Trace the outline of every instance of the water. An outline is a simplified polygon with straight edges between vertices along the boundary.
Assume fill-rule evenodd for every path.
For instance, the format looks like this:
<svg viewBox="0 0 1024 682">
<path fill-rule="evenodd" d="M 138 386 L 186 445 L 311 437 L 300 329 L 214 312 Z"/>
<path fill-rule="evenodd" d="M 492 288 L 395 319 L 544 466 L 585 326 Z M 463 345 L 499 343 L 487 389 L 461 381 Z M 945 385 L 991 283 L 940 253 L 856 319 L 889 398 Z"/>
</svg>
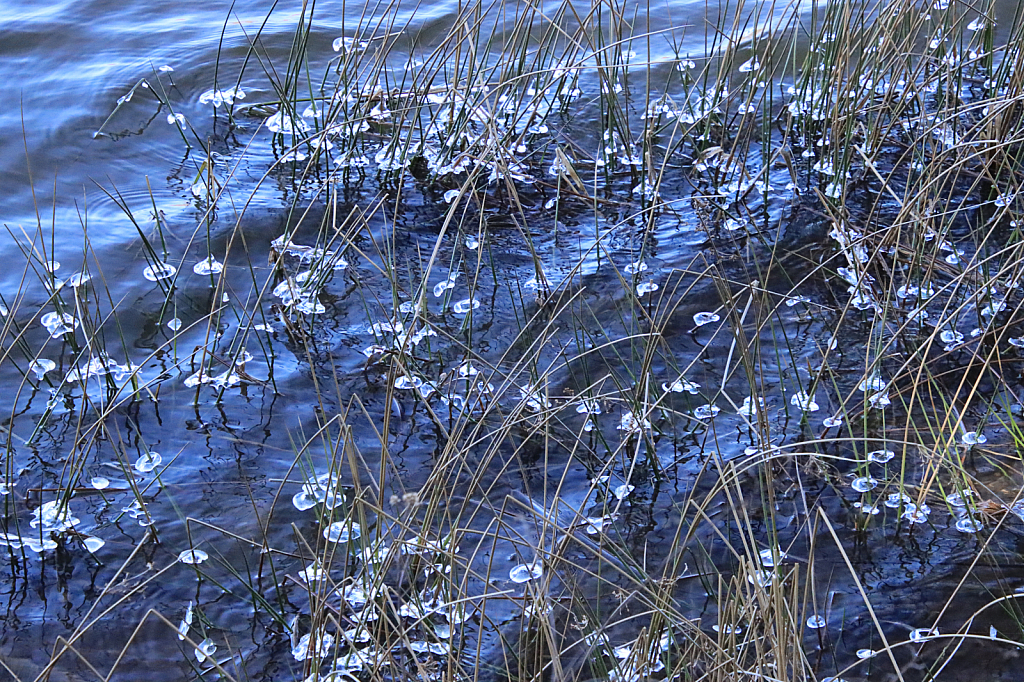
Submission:
<svg viewBox="0 0 1024 682">
<path fill-rule="evenodd" d="M 386 470 L 382 499 L 414 493 L 449 453 L 446 439 L 414 394 L 446 393 L 432 410 L 469 413 L 507 380 L 519 383 L 502 409 L 522 409 L 523 425 L 477 447 L 449 481 L 469 529 L 495 532 L 494 500 L 521 499 L 495 544 L 475 558 L 473 568 L 532 589 L 551 573 L 523 542 L 550 548 L 559 536 L 537 528 L 539 517 L 611 533 L 636 547 L 669 545 L 702 469 L 713 428 L 744 432 L 764 413 L 791 439 L 803 434 L 801 411 L 818 426 L 834 406 L 802 389 L 832 330 L 794 304 L 781 320 L 797 362 L 763 368 L 777 384 L 756 408 L 743 381 L 731 381 L 726 396 L 713 393 L 733 363 L 716 290 L 704 287 L 681 299 L 666 328 L 672 349 L 652 359 L 667 414 L 655 425 L 615 396 L 643 367 L 643 347 L 607 348 L 607 336 L 638 336 L 648 329 L 627 296 L 624 281 L 648 301 L 683 290 L 695 280 L 678 272 L 703 267 L 693 212 L 657 223 L 651 244 L 625 216 L 610 210 L 599 220 L 576 206 L 556 214 L 531 212 L 543 275 L 502 206 L 486 215 L 489 229 L 445 244 L 424 299 L 439 328 L 399 328 L 389 316 L 416 310 L 377 274 L 372 237 L 411 264 L 433 248 L 443 207 L 459 194 L 410 186 L 398 218 L 369 213 L 359 247 L 331 259 L 331 278 L 318 298 L 307 295 L 322 273 L 308 273 L 309 232 L 271 246 L 297 218 L 288 211 L 295 194 L 286 172 L 260 183 L 276 154 L 260 118 L 244 118 L 230 137 L 201 98 L 208 90 L 233 88 L 251 37 L 260 31 L 260 49 L 279 63 L 287 55 L 300 14 L 296 3 L 284 3 L 266 21 L 266 3 L 7 3 L 2 6 L 0 142 L 0 218 L 14 235 L 0 246 L 0 291 L 11 310 L 23 279 L 24 254 L 33 243 L 37 269 L 66 280 L 87 267 L 100 298 L 119 302 L 118 328 L 105 327 L 105 352 L 74 352 L 60 345 L 67 319 L 31 320 L 51 298 L 34 273 L 15 317 L 28 329 L 17 360 L 2 367 L 4 414 L 13 414 L 5 529 L 29 536 L 34 509 L 43 528 L 66 532 L 67 512 L 40 517 L 72 475 L 79 477 L 70 508 L 83 539 L 48 551 L 47 560 L 13 551 L 0 579 L 0 657 L 24 680 L 40 673 L 58 637 L 71 637 L 119 598 L 127 601 L 84 633 L 80 646 L 108 666 L 132 636 L 119 669 L 149 680 L 176 679 L 207 659 L 297 680 L 319 640 L 255 610 L 249 589 L 290 615 L 308 614 L 308 586 L 324 578 L 297 545 L 292 523 L 307 540 L 345 544 L 378 527 L 315 517 L 319 506 L 345 510 L 353 479 L 322 478 L 341 436 L 336 422 L 314 438 L 323 423 L 347 409 L 351 440 L 370 478 Z M 853 558 L 868 589 L 897 594 L 878 603 L 892 634 L 927 633 L 934 605 L 949 595 L 978 521 L 950 516 L 912 538 L 894 530 L 910 499 L 872 515 L 878 547 L 857 544 L 876 479 L 862 475 L 823 504 L 856 550 Z M 423 58 L 451 26 L 457 2 L 390 7 L 318 2 L 309 47 L 325 61 L 335 56 L 332 43 L 361 22 L 399 27 L 399 49 Z M 208 318 L 210 311 L 252 297 L 252 271 L 286 250 L 293 271 L 276 300 L 330 306 L 306 349 L 265 306 L 265 319 Z M 852 580 L 815 575 L 823 610 L 808 627 L 842 639 L 848 659 L 863 645 L 879 648 Z M 558 295 L 579 296 L 578 316 L 597 316 L 606 329 L 581 342 L 561 329 L 549 348 L 518 337 L 546 279 Z M 562 408 L 595 453 L 605 439 L 628 444 L 595 470 L 563 450 L 531 441 L 529 417 Z M 199 146 L 187 149 L 169 116 L 180 115 L 230 168 L 232 197 L 206 223 Z M 389 397 L 378 359 L 405 333 L 431 351 L 448 375 L 402 377 Z M 778 508 L 779 564 L 808 554 L 799 501 L 787 498 Z M 651 33 L 705 22 L 704 2 L 674 2 L 635 19 Z M 699 584 L 679 588 L 679 604 L 710 629 L 718 617 Z M 631 484 L 636 452 L 672 472 L 672 485 Z M 138 403 L 106 391 L 107 376 L 122 382 L 135 364 L 150 390 Z M 275 92 L 254 61 L 241 84 L 247 103 L 274 100 Z M 633 44 L 639 63 L 675 58 L 667 39 Z M 699 59 L 709 51 L 701 33 L 676 35 L 679 52 Z M 519 355 L 552 368 L 550 386 L 532 387 Z M 278 591 L 262 546 L 301 553 L 276 558 L 278 570 L 295 578 Z M 718 533 L 736 533 L 728 519 L 718 518 L 698 533 L 698 542 L 713 548 Z M 487 614 L 493 624 L 513 623 L 522 610 L 496 599 Z M 737 435 L 715 455 L 738 460 L 751 443 Z M 174 625 L 188 612 L 193 645 L 177 644 Z M 194 352 L 213 338 L 217 360 L 203 368 Z M 496 269 L 466 267 L 483 251 L 499 254 Z M 582 117 L 568 127 L 598 140 L 594 118 Z M 1020 579 L 1013 569 L 984 575 L 983 586 Z M 368 206 L 376 199 L 369 183 L 345 204 Z M 576 365 L 560 364 L 561 347 L 588 351 Z M 821 561 L 844 568 L 836 548 L 818 548 Z M 86 390 L 59 384 L 74 366 Z M 532 207 L 547 206 L 550 195 L 526 189 Z M 490 485 L 486 501 L 471 482 L 478 473 Z M 68 656 L 57 666 L 76 675 L 85 669 Z M 383 457 L 378 431 L 387 419 L 391 430 Z M 177 292 L 165 307 L 167 282 L 177 273 Z M 479 350 L 471 365 L 459 348 L 470 342 Z M 228 343 L 243 327 L 252 327 L 242 346 Z M 229 236 L 240 224 L 248 254 Z M 223 288 L 210 287 L 221 266 L 227 268 Z M 742 482 L 754 500 L 763 482 Z M 656 427 L 667 432 L 656 444 L 647 439 Z M 737 563 L 711 550 L 720 567 Z M 608 230 L 600 251 L 591 235 Z M 766 347 L 780 333 L 762 329 Z M 624 559 L 611 555 L 600 560 L 621 567 Z M 157 608 L 172 625 L 145 614 Z M 575 399 L 588 390 L 607 399 Z M 773 20 L 764 12 L 750 27 Z"/>
</svg>

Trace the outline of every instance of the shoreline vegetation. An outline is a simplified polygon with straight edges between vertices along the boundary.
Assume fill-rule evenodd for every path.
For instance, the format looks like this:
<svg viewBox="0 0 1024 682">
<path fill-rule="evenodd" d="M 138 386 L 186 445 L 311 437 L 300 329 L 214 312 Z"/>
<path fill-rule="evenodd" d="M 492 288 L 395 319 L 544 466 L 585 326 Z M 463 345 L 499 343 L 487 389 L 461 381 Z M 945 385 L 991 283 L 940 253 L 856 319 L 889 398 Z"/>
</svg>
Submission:
<svg viewBox="0 0 1024 682">
<path fill-rule="evenodd" d="M 708 25 L 651 30 L 649 17 L 662 6 L 605 3 L 460 3 L 446 35 L 421 45 L 391 5 L 367 5 L 364 20 L 325 39 L 337 21 L 312 3 L 300 4 L 290 50 L 266 48 L 259 29 L 225 53 L 211 88 L 190 97 L 159 64 L 120 99 L 94 137 L 115 140 L 129 103 L 151 102 L 155 124 L 177 129 L 189 168 L 181 190 L 196 215 L 192 235 L 175 234 L 152 191 L 145 202 L 98 183 L 138 232 L 142 296 L 116 297 L 84 223 L 80 271 L 64 280 L 53 257 L 59 226 L 7 227 L 24 255 L 22 290 L 4 293 L 1 367 L 8 379 L 0 537 L 12 586 L 48 565 L 98 571 L 93 605 L 46 645 L 45 659 L 9 648 L 0 664 L 15 680 L 128 678 L 143 645 L 181 674 L 208 679 L 534 681 L 962 679 L 967 672 L 996 677 L 1024 643 L 1018 537 L 1024 537 L 1022 383 L 1024 16 L 996 17 L 992 4 L 896 2 L 708 6 Z M 264 428 L 286 433 L 292 450 L 254 466 L 263 478 L 245 479 L 229 517 L 208 518 L 188 494 L 199 466 L 188 445 L 158 454 L 156 444 L 212 406 L 230 421 L 280 402 L 287 414 Z M 54 462 L 31 457 L 58 424 L 66 452 Z M 121 621 L 121 640 L 99 646 L 95 630 Z M 244 449 L 258 429 L 240 429 L 222 447 Z M 701 54 L 680 51 L 695 33 L 706 36 Z M 228 470 L 209 477 L 241 486 Z"/>
</svg>

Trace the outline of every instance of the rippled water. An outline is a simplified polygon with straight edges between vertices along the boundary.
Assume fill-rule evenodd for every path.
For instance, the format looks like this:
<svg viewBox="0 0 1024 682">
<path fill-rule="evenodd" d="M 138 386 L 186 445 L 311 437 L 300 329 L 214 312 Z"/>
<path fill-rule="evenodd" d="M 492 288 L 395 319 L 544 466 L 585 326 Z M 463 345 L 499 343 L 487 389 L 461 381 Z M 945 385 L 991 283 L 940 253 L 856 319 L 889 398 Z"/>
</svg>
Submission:
<svg viewBox="0 0 1024 682">
<path fill-rule="evenodd" d="M 89 403 L 65 401 L 46 417 L 47 385 L 22 386 L 21 373 L 6 365 L 0 376 L 12 390 L 0 400 L 6 414 L 16 413 L 6 465 L 13 474 L 7 517 L 29 523 L 28 510 L 49 499 L 66 474 L 64 464 L 86 438 L 77 429 L 107 431 L 87 455 L 83 481 L 106 477 L 109 488 L 81 487 L 73 501 L 84 531 L 106 541 L 93 557 L 61 547 L 52 563 L 10 557 L 11 570 L 0 581 L 0 657 L 25 680 L 41 671 L 57 638 L 69 635 L 143 580 L 153 582 L 89 631 L 81 645 L 109 664 L 151 607 L 176 622 L 194 600 L 217 631 L 239 645 L 241 657 L 257 657 L 268 676 L 289 676 L 290 645 L 278 626 L 252 613 L 249 601 L 199 588 L 194 576 L 173 563 L 195 541 L 207 542 L 209 573 L 235 592 L 245 583 L 230 572 L 247 565 L 258 582 L 266 579 L 259 549 L 185 520 L 190 518 L 229 529 L 243 539 L 260 535 L 259 521 L 276 503 L 275 526 L 264 531 L 274 545 L 294 544 L 292 522 L 315 538 L 317 525 L 290 503 L 302 477 L 294 468 L 296 444 L 314 435 L 318 416 L 335 414 L 357 395 L 374 424 L 396 411 L 403 417 L 384 461 L 402 473 L 406 486 L 425 480 L 444 443 L 412 398 L 388 405 L 378 377 L 368 377 L 361 349 L 388 330 L 366 331 L 379 320 L 349 287 L 338 285 L 312 365 L 281 331 L 254 340 L 266 350 L 246 366 L 250 375 L 274 377 L 274 388 L 256 383 L 220 396 L 197 392 L 183 380 L 198 369 L 187 357 L 210 333 L 203 321 L 215 297 L 208 276 L 188 273 L 206 258 L 207 239 L 221 250 L 247 201 L 240 229 L 251 248 L 245 266 L 270 256 L 271 244 L 296 219 L 287 212 L 294 191 L 286 180 L 259 183 L 275 156 L 261 119 L 244 120 L 228 139 L 199 97 L 212 88 L 233 88 L 250 40 L 258 31 L 260 48 L 272 61 L 286 58 L 300 14 L 296 3 L 281 3 L 267 21 L 267 2 L 38 3 L 9 0 L 0 5 L 0 189 L 0 219 L 14 235 L 0 244 L 0 290 L 10 308 L 23 280 L 26 245 L 35 244 L 37 262 L 59 261 L 64 279 L 83 268 L 85 252 L 94 278 L 119 306 L 119 328 L 106 330 L 114 361 L 144 364 L 143 376 L 174 375 L 145 403 L 123 402 L 104 425 L 91 422 Z M 331 59 L 334 38 L 352 33 L 348 27 L 390 16 L 404 33 L 399 46 L 415 56 L 445 35 L 458 2 L 371 6 L 317 2 L 309 49 Z M 472 297 L 465 298 L 462 281 L 435 277 L 456 318 L 481 309 L 487 317 L 475 339 L 487 359 L 518 331 L 504 276 L 526 282 L 532 256 L 511 230 L 491 242 L 500 252 L 501 273 L 485 273 Z M 867 590 L 901 590 L 914 602 L 936 558 L 957 559 L 966 547 L 951 518 L 947 526 L 913 540 L 891 537 L 884 548 L 858 548 Z M 634 490 L 620 479 L 610 483 L 620 501 L 634 494 L 639 502 L 623 521 L 635 543 L 671 543 L 686 485 L 700 469 L 698 436 L 665 440 L 653 457 L 676 468 L 678 490 Z M 230 183 L 240 204 L 220 210 L 208 227 L 192 189 L 201 150 L 187 150 L 176 126 L 166 122 L 169 113 L 182 114 L 222 156 L 239 160 Z M 702 358 L 697 367 L 709 376 L 720 374 L 730 351 L 727 341 L 706 341 L 719 322 L 717 292 L 706 289 L 687 299 L 670 329 L 677 357 Z M 394 238 L 396 251 L 409 259 L 434 243 L 440 198 L 426 190 L 406 196 L 405 213 L 392 223 L 371 215 L 367 233 Z M 188 670 L 167 626 L 151 617 L 134 638 L 120 667 L 143 679 L 177 679 Z M 697 219 L 690 215 L 660 227 L 644 276 L 666 278 L 698 257 Z M 678 31 L 681 26 L 703 27 L 707 8 L 704 2 L 675 2 L 634 20 L 654 34 L 675 27 L 679 53 L 705 55 L 704 30 Z M 622 280 L 602 274 L 596 256 L 588 255 L 569 282 L 586 282 L 590 302 L 628 332 L 637 329 L 622 298 Z M 831 633 L 870 646 L 872 630 L 851 583 L 835 586 L 817 576 L 831 611 L 807 621 L 824 634 L 847 603 L 857 619 Z M 143 277 L 147 261 L 139 232 L 156 244 L 156 205 L 165 245 L 184 272 L 174 310 L 165 310 L 158 276 Z M 547 264 L 580 259 L 594 224 L 570 218 L 536 238 Z M 531 487 L 541 498 L 561 476 L 535 452 L 518 480 L 494 463 L 494 497 Z M 579 366 L 553 375 L 560 388 L 569 394 L 600 374 L 628 375 L 636 358 L 596 353 Z M 133 499 L 118 458 L 125 457 L 153 510 L 157 542 L 145 543 L 120 577 L 114 573 L 150 532 L 146 517 L 123 511 Z M 795 353 L 806 362 L 830 332 L 820 321 L 808 322 L 795 311 L 785 321 Z M 69 357 L 32 321 L 18 363 L 49 355 L 67 372 Z M 381 468 L 380 438 L 355 408 L 353 437 L 371 472 Z M 504 551 L 487 565 L 518 584 L 535 578 L 533 558 Z M 659 357 L 654 368 L 664 379 L 664 390 L 682 409 L 691 394 L 671 362 Z M 609 238 L 609 254 L 640 272 L 635 234 L 627 228 Z M 274 100 L 275 92 L 254 61 L 241 81 L 248 102 Z M 906 612 L 924 618 L 931 606 L 891 604 L 885 619 L 903 629 Z M 373 259 L 353 260 L 351 266 L 386 300 L 391 294 L 373 275 Z M 226 278 L 228 296 L 244 297 L 252 286 L 244 266 Z M 591 501 L 584 486 L 559 491 L 564 504 L 579 508 Z M 655 39 L 640 57 L 658 61 L 674 55 L 667 40 Z M 46 303 L 48 292 L 34 285 L 21 305 L 22 316 Z M 640 432 L 646 426 L 626 412 L 606 432 Z M 705 593 L 696 589 L 679 599 L 713 619 L 714 608 L 699 605 Z M 744 404 L 748 417 L 759 409 L 786 410 L 785 395 L 765 405 Z M 709 420 L 721 409 L 694 399 L 694 415 Z M 172 112 L 138 84 L 144 79 L 174 106 Z M 809 412 L 815 397 L 795 394 L 790 404 Z M 783 518 L 798 516 L 796 500 L 782 502 Z M 577 466 L 566 480 L 582 484 L 590 473 Z M 311 387 L 313 380 L 330 384 L 333 401 Z M 638 279 L 637 294 L 652 295 L 658 290 Z M 860 493 L 875 487 L 863 476 L 853 482 Z M 779 378 L 789 370 L 782 364 L 763 371 Z M 174 321 L 186 330 L 169 346 Z M 944 574 L 939 596 L 957 580 Z M 451 337 L 461 332 L 459 320 L 449 320 Z M 131 206 L 136 224 L 127 218 L 119 203 Z M 744 451 L 738 438 L 726 460 Z M 540 358 L 553 362 L 558 353 L 541 350 Z M 842 514 L 846 503 L 833 499 L 832 510 Z M 495 606 L 495 623 L 509 614 Z"/>
</svg>

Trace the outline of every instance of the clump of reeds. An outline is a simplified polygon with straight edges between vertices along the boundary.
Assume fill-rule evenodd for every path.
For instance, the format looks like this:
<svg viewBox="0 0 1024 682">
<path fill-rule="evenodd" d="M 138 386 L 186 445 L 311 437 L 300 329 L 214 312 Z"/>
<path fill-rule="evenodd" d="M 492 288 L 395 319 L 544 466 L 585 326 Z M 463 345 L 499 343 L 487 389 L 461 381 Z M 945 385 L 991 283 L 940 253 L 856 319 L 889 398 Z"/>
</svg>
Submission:
<svg viewBox="0 0 1024 682">
<path fill-rule="evenodd" d="M 1024 337 L 1020 318 L 1021 22 L 995 29 L 992 6 L 830 3 L 809 12 L 742 3 L 717 17 L 702 55 L 679 53 L 685 35 L 646 29 L 623 4 L 576 7 L 461 5 L 446 38 L 418 47 L 387 12 L 339 37 L 326 57 L 311 47 L 323 28 L 304 12 L 286 62 L 274 64 L 257 39 L 233 83 L 208 94 L 219 122 L 263 125 L 278 159 L 262 179 L 290 188 L 287 228 L 269 244 L 252 244 L 243 205 L 229 235 L 218 243 L 213 231 L 247 150 L 219 160 L 165 90 L 149 87 L 198 154 L 190 189 L 199 218 L 193 238 L 181 254 L 111 187 L 110 195 L 137 226 L 162 325 L 175 320 L 183 300 L 176 286 L 188 258 L 211 283 L 210 309 L 178 325 L 149 357 L 135 358 L 101 278 L 60 287 L 44 233 L 18 236 L 25 258 L 25 289 L 6 305 L 2 361 L 21 368 L 25 387 L 51 386 L 54 400 L 80 401 L 74 451 L 37 519 L 38 551 L 19 502 L 4 496 L 11 557 L 90 540 L 70 521 L 92 452 L 113 442 L 135 505 L 123 512 L 153 524 L 152 496 L 174 457 L 130 459 L 111 418 L 124 404 L 155 401 L 164 382 L 182 382 L 201 401 L 222 401 L 241 386 L 275 391 L 274 361 L 282 346 L 306 365 L 320 407 L 313 433 L 295 433 L 295 460 L 269 501 L 252 492 L 253 518 L 244 532 L 178 511 L 190 543 L 125 592 L 114 589 L 143 546 L 127 558 L 97 605 L 57 647 L 40 680 L 73 657 L 94 665 L 78 645 L 100 618 L 114 618 L 151 583 L 184 569 L 251 606 L 253 620 L 289 661 L 294 679 L 812 679 L 880 670 L 901 677 L 915 665 L 937 680 L 998 607 L 1019 624 L 1012 591 L 969 606 L 971 617 L 951 622 L 975 567 L 992 561 L 991 541 L 1020 515 L 1018 360 Z M 942 523 L 962 534 L 966 562 L 940 607 L 910 624 L 880 607 L 859 554 L 866 539 L 937 537 Z M 184 617 L 147 613 L 175 633 L 197 675 L 248 676 L 247 657 L 199 602 Z M 402 470 L 390 455 L 413 413 L 434 432 L 429 471 Z M 332 323 L 361 328 L 364 384 L 357 392 L 332 362 Z M 437 238 L 424 249 L 403 240 L 407 196 L 432 197 Z M 657 264 L 672 220 L 700 236 L 703 248 L 687 263 Z M 284 541 L 276 528 L 289 507 L 308 516 Z M 989 626 L 990 647 L 1016 646 L 1024 635 Z M 254 81 L 272 86 L 274 99 L 255 102 L 239 94 Z M 42 345 L 32 309 L 55 313 Z M 36 365 L 58 343 L 67 367 Z M 664 43 L 676 50 L 669 64 L 644 59 Z M 143 368 L 170 353 L 170 370 L 148 376 Z M 5 486 L 17 487 L 13 456 L 6 457 Z M 551 229 L 575 238 L 576 250 L 561 248 Z M 135 634 L 106 668 L 115 673 Z"/>
</svg>

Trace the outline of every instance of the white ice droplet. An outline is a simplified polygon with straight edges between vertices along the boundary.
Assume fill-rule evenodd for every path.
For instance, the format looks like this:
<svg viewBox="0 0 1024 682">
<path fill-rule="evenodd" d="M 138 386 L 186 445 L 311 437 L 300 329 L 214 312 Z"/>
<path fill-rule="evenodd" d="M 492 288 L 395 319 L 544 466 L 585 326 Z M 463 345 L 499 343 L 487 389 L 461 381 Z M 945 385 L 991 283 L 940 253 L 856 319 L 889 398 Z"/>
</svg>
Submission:
<svg viewBox="0 0 1024 682">
<path fill-rule="evenodd" d="M 637 296 L 643 296 L 649 293 L 652 293 L 656 291 L 660 288 L 659 284 L 653 281 L 648 281 L 637 284 L 636 290 Z"/>
<path fill-rule="evenodd" d="M 946 496 L 946 501 L 950 506 L 963 508 L 967 505 L 965 497 L 971 497 L 974 495 L 974 491 L 970 489 L 965 489 L 961 492 L 955 492 Z"/>
<path fill-rule="evenodd" d="M 335 39 L 332 44 L 333 51 L 338 52 L 343 50 L 347 52 L 353 49 L 359 51 L 365 50 L 370 44 L 368 40 L 358 40 L 353 37 L 342 36 Z"/>
<path fill-rule="evenodd" d="M 179 553 L 177 560 L 181 563 L 189 565 L 196 565 L 202 563 L 208 559 L 208 554 L 202 550 L 192 549 L 188 549 Z"/>
<path fill-rule="evenodd" d="M 584 519 L 585 527 L 585 532 L 589 535 L 596 535 L 602 532 L 606 526 L 613 524 L 616 519 L 616 514 L 608 514 L 610 515 L 599 517 L 587 517 Z"/>
<path fill-rule="evenodd" d="M 878 392 L 868 396 L 868 402 L 871 407 L 877 409 L 883 409 L 891 404 L 891 400 L 886 392 Z"/>
<path fill-rule="evenodd" d="M 45 314 L 40 318 L 40 322 L 48 331 L 53 339 L 59 338 L 65 334 L 73 332 L 78 327 L 80 323 L 74 316 L 69 313 L 59 314 L 55 312 L 50 312 Z"/>
<path fill-rule="evenodd" d="M 274 134 L 295 135 L 301 133 L 305 133 L 309 131 L 309 125 L 302 119 L 294 119 L 287 113 L 283 111 L 279 111 L 267 118 L 264 124 L 269 131 Z"/>
<path fill-rule="evenodd" d="M 815 401 L 815 397 L 802 390 L 793 394 L 790 403 L 805 412 L 814 412 L 818 410 L 819 406 Z"/>
<path fill-rule="evenodd" d="M 418 377 L 410 377 L 403 375 L 404 376 L 397 377 L 394 382 L 394 388 L 402 390 L 415 389 L 423 385 L 423 380 Z"/>
<path fill-rule="evenodd" d="M 466 378 L 475 376 L 479 374 L 480 370 L 474 366 L 471 362 L 465 362 L 458 366 L 457 372 L 459 377 Z"/>
<path fill-rule="evenodd" d="M 904 507 L 902 518 L 912 524 L 924 523 L 929 517 L 931 511 L 927 504 L 915 505 L 912 503 L 907 503 Z"/>
<path fill-rule="evenodd" d="M 623 500 L 630 495 L 633 490 L 635 490 L 635 486 L 628 484 L 622 484 L 615 488 L 613 491 L 614 496 L 619 500 Z"/>
<path fill-rule="evenodd" d="M 851 486 L 855 491 L 863 493 L 867 492 L 877 487 L 878 483 L 876 480 L 870 477 L 858 477 L 851 482 Z"/>
<path fill-rule="evenodd" d="M 162 463 L 162 456 L 155 452 L 146 452 L 135 463 L 135 469 L 141 473 L 149 473 Z"/>
<path fill-rule="evenodd" d="M 105 540 L 95 536 L 88 536 L 82 541 L 88 552 L 95 553 L 105 545 Z"/>
<path fill-rule="evenodd" d="M 671 383 L 662 383 L 661 386 L 664 392 L 673 392 L 678 393 L 687 392 L 696 396 L 700 387 L 700 385 L 682 378 L 680 378 Z"/>
<path fill-rule="evenodd" d="M 528 564 L 521 564 L 514 567 L 510 570 L 509 577 L 514 583 L 523 583 L 540 578 L 543 574 L 543 563 L 538 560 Z"/>
<path fill-rule="evenodd" d="M 698 327 L 717 322 L 721 319 L 718 314 L 710 312 L 698 312 L 693 316 L 694 324 Z"/>
<path fill-rule="evenodd" d="M 170 278 L 176 274 L 177 270 L 175 266 L 165 263 L 157 263 L 146 267 L 143 271 L 143 276 L 148 280 L 154 282 Z"/>
<path fill-rule="evenodd" d="M 884 501 L 885 506 L 894 509 L 911 502 L 911 498 L 905 494 L 899 493 L 889 493 Z"/>
<path fill-rule="evenodd" d="M 67 281 L 68 284 L 74 288 L 80 287 L 92 279 L 92 276 L 82 271 L 71 276 Z"/>
<path fill-rule="evenodd" d="M 434 286 L 433 293 L 435 297 L 440 297 L 444 295 L 444 292 L 455 287 L 459 273 L 451 273 L 446 280 L 443 281 Z"/>
<path fill-rule="evenodd" d="M 193 267 L 193 272 L 198 275 L 215 275 L 221 273 L 224 268 L 223 263 L 219 262 L 213 255 L 209 255 L 207 258 L 196 263 Z"/>
<path fill-rule="evenodd" d="M 105 489 L 109 487 L 110 483 L 109 479 L 101 476 L 96 476 L 91 478 L 90 484 L 93 488 L 97 490 L 101 490 Z"/>
<path fill-rule="evenodd" d="M 965 445 L 971 446 L 978 444 L 983 444 L 987 442 L 987 437 L 975 431 L 968 431 L 962 435 L 961 442 Z"/>
<path fill-rule="evenodd" d="M 932 628 L 917 628 L 910 632 L 910 641 L 917 643 L 925 642 L 929 639 L 939 635 L 938 629 Z"/>
<path fill-rule="evenodd" d="M 303 635 L 292 650 L 293 657 L 298 661 L 302 661 L 317 658 L 325 658 L 329 656 L 334 644 L 334 636 L 328 633 L 323 633 L 319 638 L 319 647 L 317 647 L 310 634 Z"/>
<path fill-rule="evenodd" d="M 46 373 L 56 368 L 56 363 L 50 359 L 40 358 L 32 361 L 29 366 L 29 370 L 33 372 L 38 380 L 42 380 Z"/>
<path fill-rule="evenodd" d="M 887 382 L 879 375 L 876 374 L 860 382 L 858 389 L 863 392 L 876 392 L 885 390 L 887 386 Z"/>
<path fill-rule="evenodd" d="M 315 561 L 297 573 L 300 579 L 304 582 L 311 585 L 315 584 L 327 578 L 328 574 L 319 561 Z"/>
<path fill-rule="evenodd" d="M 757 417 L 759 409 L 764 408 L 764 399 L 760 397 L 756 397 L 750 396 L 744 397 L 744 402 L 737 411 L 738 415 L 752 419 Z"/>
<path fill-rule="evenodd" d="M 720 412 L 720 408 L 712 404 L 705 404 L 694 409 L 694 416 L 700 419 L 713 419 Z"/>
<path fill-rule="evenodd" d="M 982 529 L 985 525 L 979 520 L 966 516 L 958 520 L 955 525 L 957 530 L 964 533 L 976 533 Z"/>
<path fill-rule="evenodd" d="M 361 528 L 358 523 L 343 520 L 335 522 L 324 528 L 323 533 L 323 537 L 330 542 L 339 543 L 343 543 L 361 537 Z"/>
<path fill-rule="evenodd" d="M 244 99 L 246 94 L 241 88 L 227 88 L 229 89 L 219 90 L 214 89 L 208 90 L 201 94 L 199 98 L 199 103 L 203 105 L 208 104 L 212 104 L 216 107 L 226 104 L 230 104 L 237 99 Z"/>
<path fill-rule="evenodd" d="M 879 514 L 881 510 L 879 509 L 877 505 L 867 504 L 860 502 L 854 502 L 853 505 L 854 508 L 858 508 L 864 513 L 870 515 L 875 515 Z"/>
<path fill-rule="evenodd" d="M 178 640 L 183 641 L 188 634 L 190 628 L 193 622 L 194 616 L 194 603 L 190 601 L 183 618 L 178 627 Z"/>
<path fill-rule="evenodd" d="M 815 615 L 808 618 L 806 622 L 807 627 L 811 629 L 818 629 L 822 628 L 826 626 L 825 618 L 819 615 Z"/>
<path fill-rule="evenodd" d="M 776 549 L 769 548 L 759 551 L 759 560 L 762 566 L 766 568 L 774 567 L 778 561 L 785 559 L 787 555 L 777 548 Z"/>
<path fill-rule="evenodd" d="M 451 305 L 451 309 L 454 314 L 461 315 L 466 314 L 472 310 L 478 309 L 481 305 L 480 301 L 474 298 L 475 299 L 464 299 L 456 302 Z"/>
<path fill-rule="evenodd" d="M 213 656 L 217 650 L 217 646 L 212 639 L 206 638 L 195 648 L 194 653 L 196 660 L 201 664 L 202 664 L 208 661 L 212 663 L 214 659 Z"/>
<path fill-rule="evenodd" d="M 895 457 L 895 452 L 890 450 L 883 449 L 874 451 L 868 453 L 867 458 L 869 461 L 879 463 L 887 463 Z"/>
</svg>

